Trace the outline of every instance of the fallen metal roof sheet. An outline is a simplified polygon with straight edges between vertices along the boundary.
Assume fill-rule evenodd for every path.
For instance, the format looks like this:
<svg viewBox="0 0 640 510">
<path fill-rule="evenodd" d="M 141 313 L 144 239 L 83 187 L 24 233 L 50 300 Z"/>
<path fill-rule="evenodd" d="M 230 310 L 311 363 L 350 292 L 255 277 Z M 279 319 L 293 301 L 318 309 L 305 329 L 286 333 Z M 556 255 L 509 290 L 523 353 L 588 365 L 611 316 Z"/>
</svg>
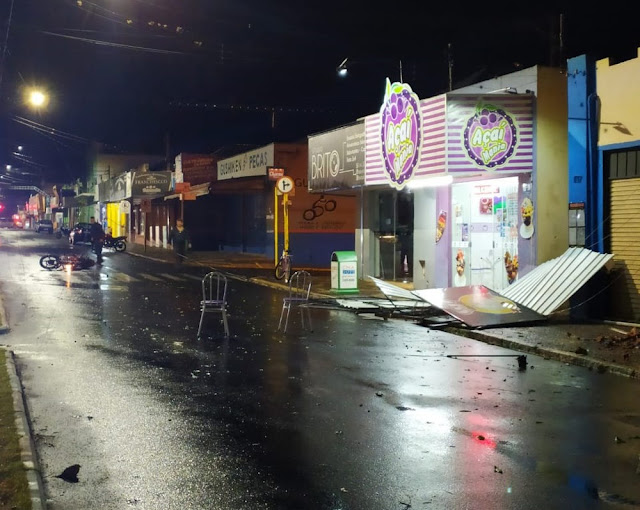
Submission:
<svg viewBox="0 0 640 510">
<path fill-rule="evenodd" d="M 575 247 L 567 250 L 563 255 L 543 263 L 508 287 L 502 290 L 499 294 L 543 315 L 547 316 L 553 312 L 563 303 L 572 296 L 612 258 L 614 254 L 602 254 L 585 248 Z"/>
</svg>

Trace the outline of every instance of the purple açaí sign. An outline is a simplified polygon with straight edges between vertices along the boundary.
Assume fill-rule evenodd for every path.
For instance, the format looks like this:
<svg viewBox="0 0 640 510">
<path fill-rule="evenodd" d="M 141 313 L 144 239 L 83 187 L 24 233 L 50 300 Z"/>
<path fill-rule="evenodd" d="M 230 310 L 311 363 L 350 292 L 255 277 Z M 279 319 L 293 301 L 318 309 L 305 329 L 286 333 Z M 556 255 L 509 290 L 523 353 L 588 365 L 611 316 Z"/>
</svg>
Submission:
<svg viewBox="0 0 640 510">
<path fill-rule="evenodd" d="M 421 121 L 418 98 L 409 85 L 397 82 L 392 84 L 387 78 L 384 101 L 381 107 L 381 145 L 385 171 L 392 186 L 401 190 L 411 178 L 419 158 Z"/>
<path fill-rule="evenodd" d="M 463 142 L 468 156 L 478 165 L 491 169 L 505 164 L 513 154 L 517 144 L 517 128 L 512 117 L 503 110 L 487 103 L 479 103 L 476 107 L 475 114 L 469 119 L 463 132 Z"/>
</svg>

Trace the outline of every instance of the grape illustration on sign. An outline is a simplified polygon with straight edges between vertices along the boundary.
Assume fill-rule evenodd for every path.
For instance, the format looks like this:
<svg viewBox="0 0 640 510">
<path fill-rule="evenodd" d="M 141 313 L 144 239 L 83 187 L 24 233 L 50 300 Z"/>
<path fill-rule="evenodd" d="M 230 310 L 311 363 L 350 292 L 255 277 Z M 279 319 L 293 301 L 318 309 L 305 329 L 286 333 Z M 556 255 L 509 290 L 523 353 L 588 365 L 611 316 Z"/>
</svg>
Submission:
<svg viewBox="0 0 640 510">
<path fill-rule="evenodd" d="M 503 165 L 510 159 L 514 152 L 517 144 L 517 128 L 512 117 L 503 110 L 489 104 L 478 103 L 475 113 L 468 121 L 463 133 L 463 140 L 468 156 L 480 166 L 490 170 Z"/>
<path fill-rule="evenodd" d="M 392 186 L 398 189 L 402 189 L 412 177 L 419 158 L 421 122 L 418 98 L 409 85 L 402 83 L 391 83 L 387 77 L 384 101 L 381 107 L 381 144 L 385 170 Z"/>
</svg>

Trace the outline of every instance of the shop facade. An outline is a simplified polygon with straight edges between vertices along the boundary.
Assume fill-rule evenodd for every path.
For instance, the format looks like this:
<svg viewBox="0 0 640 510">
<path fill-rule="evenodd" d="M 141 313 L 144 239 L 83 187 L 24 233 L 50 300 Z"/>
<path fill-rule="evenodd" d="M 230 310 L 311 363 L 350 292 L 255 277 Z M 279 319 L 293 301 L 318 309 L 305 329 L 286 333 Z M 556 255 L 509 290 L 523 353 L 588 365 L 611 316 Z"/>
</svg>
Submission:
<svg viewBox="0 0 640 510">
<path fill-rule="evenodd" d="M 135 172 L 126 172 L 122 174 L 99 183 L 97 186 L 98 189 L 97 198 L 100 205 L 100 214 L 96 218 L 103 226 L 106 232 L 110 232 L 115 237 L 122 236 L 126 236 L 130 237 L 131 227 L 131 202 L 132 174 Z"/>
<path fill-rule="evenodd" d="M 289 242 L 294 265 L 298 267 L 330 267 L 331 253 L 335 250 L 353 250 L 357 199 L 352 194 L 344 193 L 330 197 L 310 192 L 307 172 L 308 144 L 295 144 L 273 143 L 217 162 L 217 177 L 211 191 L 215 199 L 217 215 L 223 226 L 221 234 L 221 249 L 240 252 L 259 253 L 276 258 L 276 245 L 275 232 L 278 232 L 277 246 L 282 251 L 284 226 L 282 208 L 282 196 L 278 197 L 275 192 L 275 183 L 280 176 L 285 175 L 293 179 L 296 188 L 289 194 Z M 278 220 L 277 229 L 275 223 L 276 216 Z"/>
<path fill-rule="evenodd" d="M 640 103 L 637 99 L 637 81 L 640 77 L 640 57 L 614 64 L 607 58 L 595 61 L 585 54 L 568 60 L 569 134 L 569 198 L 570 244 L 614 254 L 612 270 L 606 281 L 597 282 L 600 288 L 590 288 L 591 293 L 603 293 L 604 297 L 596 300 L 607 310 L 602 310 L 607 318 L 636 323 L 640 321 L 640 260 L 636 243 L 640 237 L 640 222 L 637 216 L 637 199 L 640 190 Z"/>
<path fill-rule="evenodd" d="M 567 219 L 558 206 L 567 200 L 566 125 L 566 79 L 556 70 L 537 67 L 428 99 L 419 99 L 408 84 L 387 83 L 384 103 L 378 113 L 364 118 L 364 182 L 359 192 L 360 209 L 355 236 L 361 278 L 370 275 L 389 280 L 405 281 L 417 289 L 482 284 L 499 291 L 540 263 L 563 253 L 567 245 Z M 521 94 L 512 84 L 518 84 Z"/>
<path fill-rule="evenodd" d="M 93 216 L 102 224 L 104 229 L 114 236 L 127 236 L 131 242 L 146 243 L 158 246 L 166 242 L 169 219 L 169 214 L 163 199 L 173 188 L 173 173 L 164 171 L 131 170 L 97 184 L 96 203 L 88 216 Z M 77 221 L 89 221 L 86 213 L 83 218 Z"/>
<path fill-rule="evenodd" d="M 220 250 L 219 236 L 222 224 L 218 219 L 218 214 L 216 209 L 215 198 L 209 192 L 216 179 L 218 157 L 208 154 L 179 153 L 175 159 L 175 188 L 173 193 L 164 197 L 164 201 L 168 207 L 169 219 L 169 225 L 174 226 L 177 219 L 182 218 L 186 227 L 190 234 L 193 250 Z"/>
</svg>

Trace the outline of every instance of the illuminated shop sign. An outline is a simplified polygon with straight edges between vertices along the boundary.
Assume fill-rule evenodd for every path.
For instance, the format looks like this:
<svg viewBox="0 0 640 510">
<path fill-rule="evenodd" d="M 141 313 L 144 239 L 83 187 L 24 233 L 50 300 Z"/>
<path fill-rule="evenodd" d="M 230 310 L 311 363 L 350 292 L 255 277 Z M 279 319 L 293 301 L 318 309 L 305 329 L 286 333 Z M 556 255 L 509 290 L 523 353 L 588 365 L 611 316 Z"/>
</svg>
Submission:
<svg viewBox="0 0 640 510">
<path fill-rule="evenodd" d="M 493 169 L 506 164 L 514 153 L 518 141 L 517 128 L 513 118 L 500 108 L 486 103 L 478 103 L 473 116 L 468 119 L 463 134 L 463 141 L 467 156 L 479 166 Z"/>
<path fill-rule="evenodd" d="M 412 177 L 419 158 L 421 138 L 420 134 L 422 122 L 420 116 L 419 99 L 408 84 L 400 83 L 392 83 L 387 79 L 384 100 L 380 110 L 381 116 L 381 147 L 386 175 L 392 186 L 398 189 L 402 189 Z"/>
</svg>

